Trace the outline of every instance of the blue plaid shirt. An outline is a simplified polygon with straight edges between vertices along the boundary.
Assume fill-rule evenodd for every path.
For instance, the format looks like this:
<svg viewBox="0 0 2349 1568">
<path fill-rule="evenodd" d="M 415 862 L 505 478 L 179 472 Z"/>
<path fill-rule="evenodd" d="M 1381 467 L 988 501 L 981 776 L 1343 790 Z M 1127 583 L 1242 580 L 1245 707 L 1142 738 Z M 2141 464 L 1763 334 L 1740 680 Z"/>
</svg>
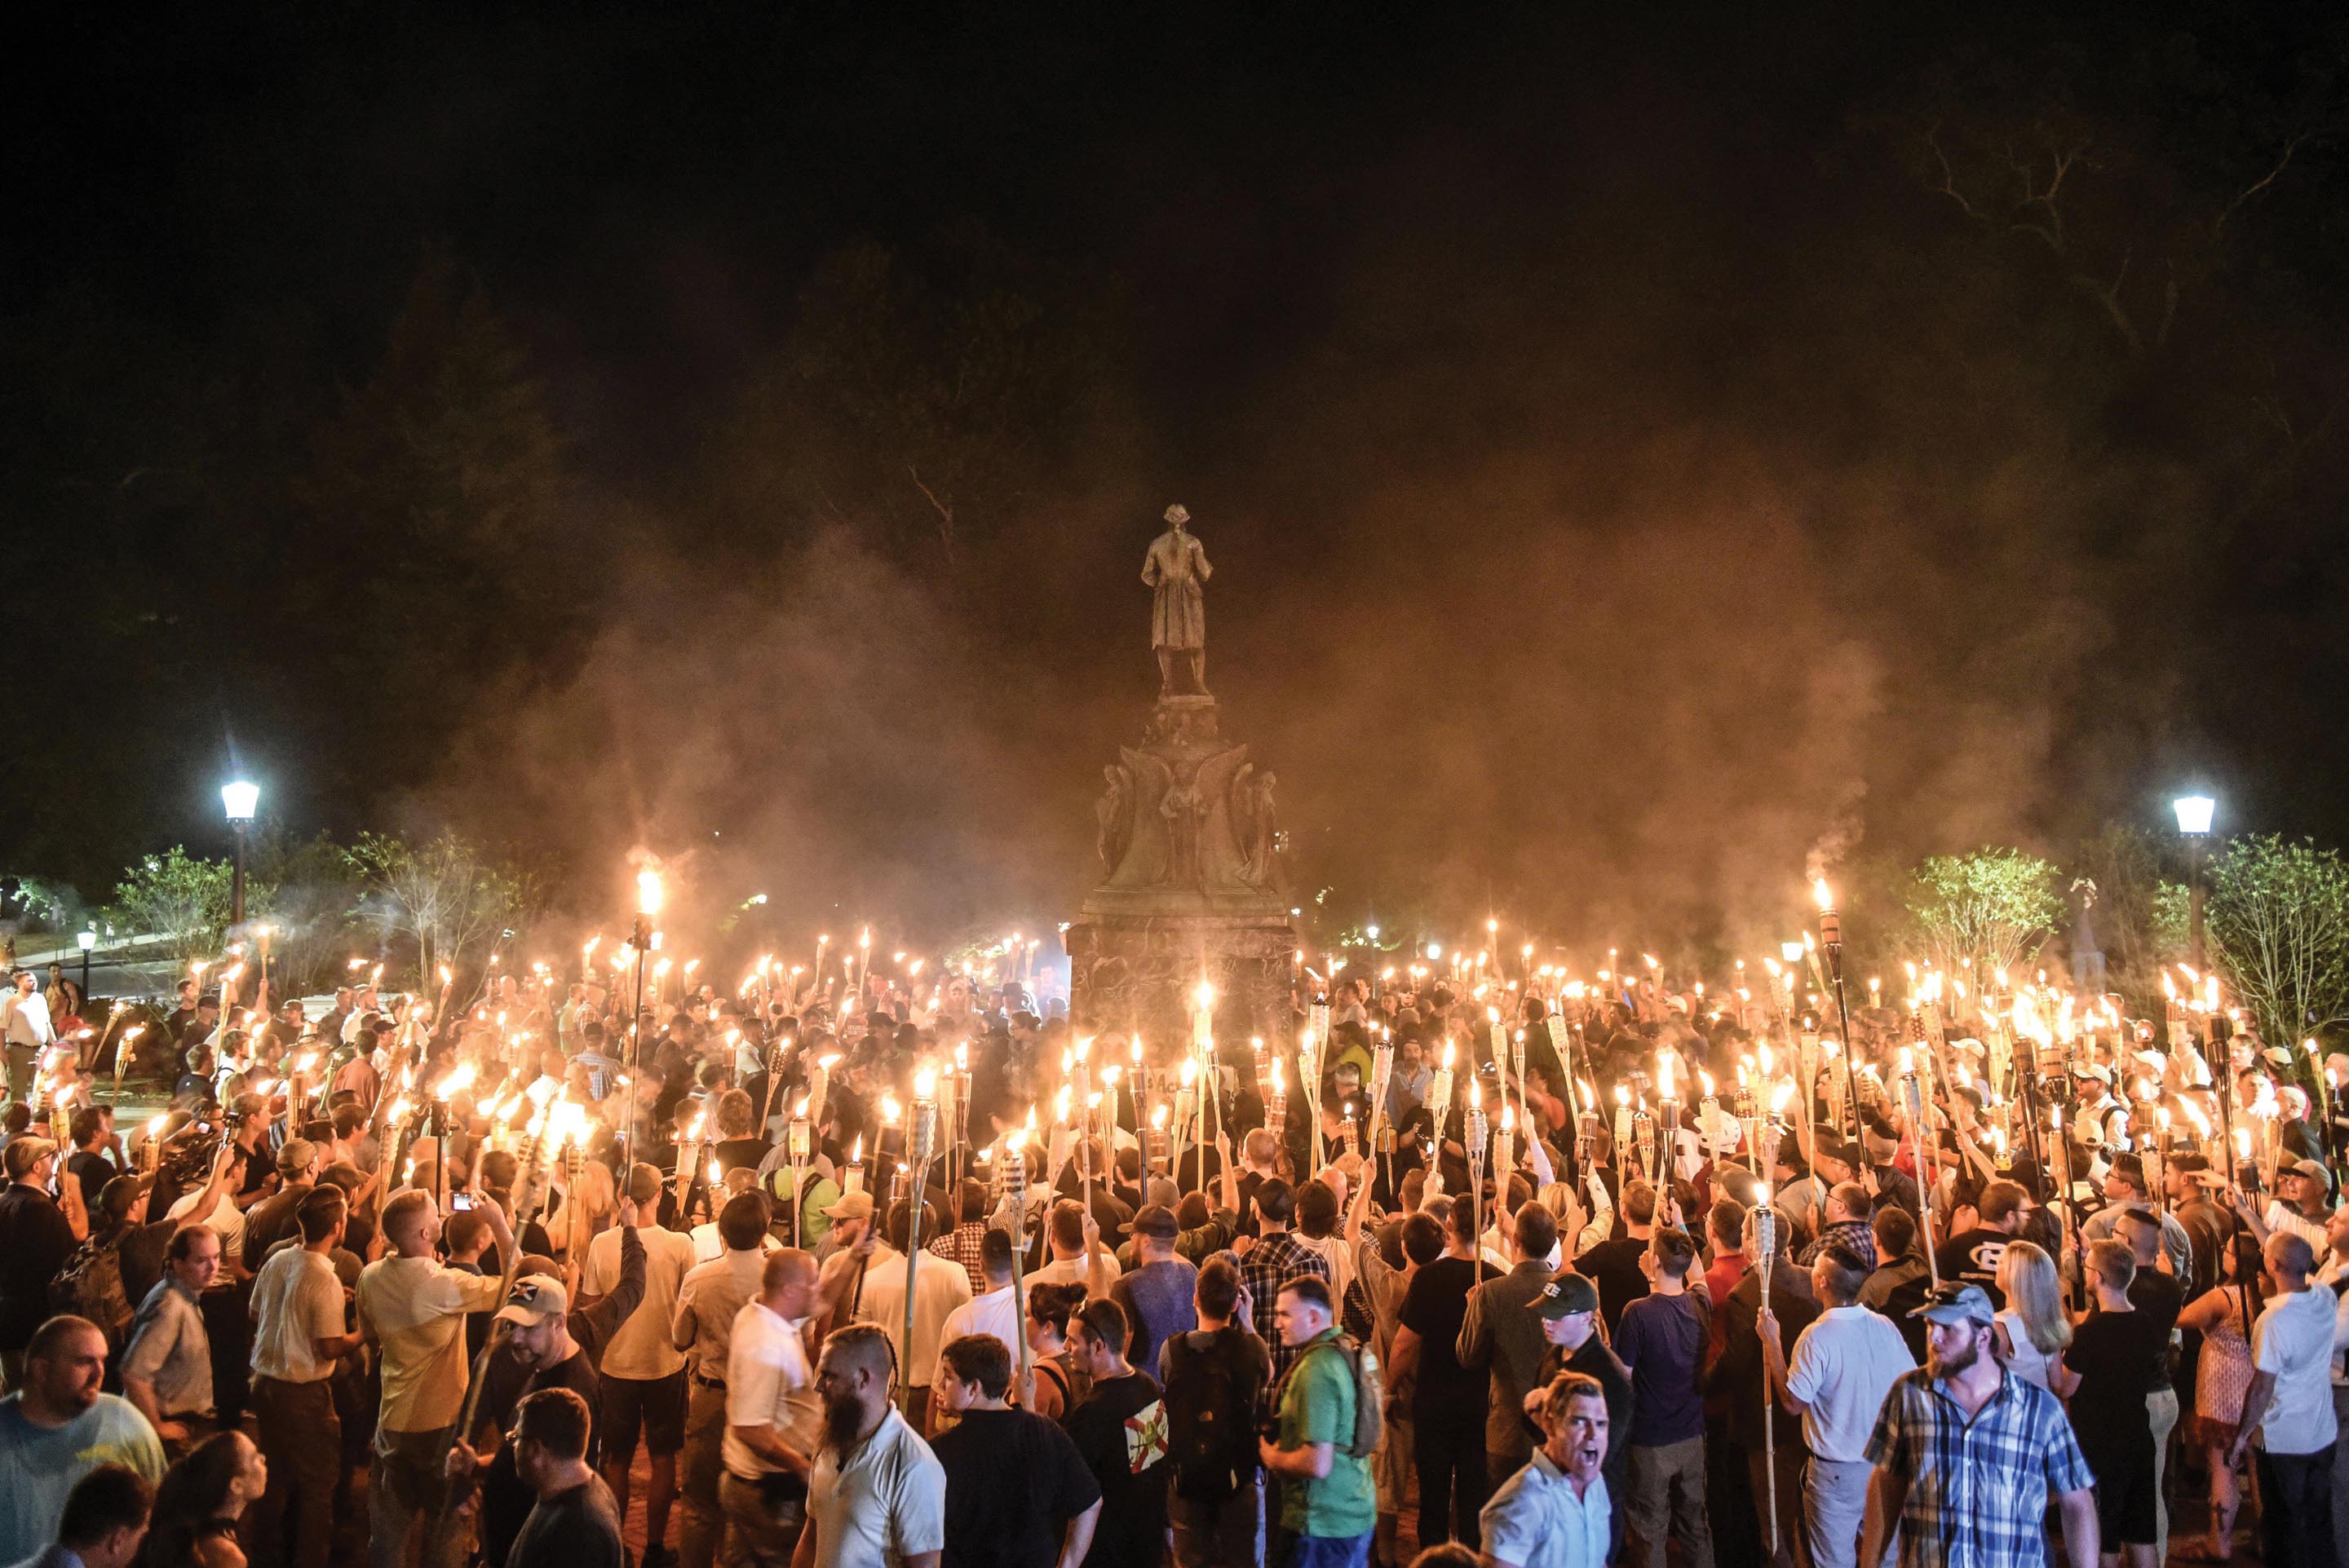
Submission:
<svg viewBox="0 0 2349 1568">
<path fill-rule="evenodd" d="M 2047 1561 L 2043 1524 L 2050 1494 L 2088 1489 L 2094 1479 L 2063 1408 L 2053 1394 L 2008 1372 L 1999 1390 L 1973 1418 L 1920 1367 L 1896 1380 L 1882 1408 L 1865 1457 L 1906 1484 L 1900 1534 L 1900 1568 L 2044 1568 Z"/>
</svg>

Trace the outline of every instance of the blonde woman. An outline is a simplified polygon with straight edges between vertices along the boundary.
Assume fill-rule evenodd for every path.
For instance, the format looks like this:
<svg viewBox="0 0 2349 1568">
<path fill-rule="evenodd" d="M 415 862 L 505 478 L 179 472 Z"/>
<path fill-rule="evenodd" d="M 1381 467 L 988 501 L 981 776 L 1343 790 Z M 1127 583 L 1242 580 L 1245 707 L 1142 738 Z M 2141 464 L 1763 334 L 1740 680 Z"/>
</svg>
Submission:
<svg viewBox="0 0 2349 1568">
<path fill-rule="evenodd" d="M 2073 1327 L 2063 1307 L 2055 1264 L 2048 1253 L 2035 1243 L 2020 1240 L 2007 1243 L 1996 1271 L 1996 1283 L 2007 1304 L 1995 1316 L 1994 1330 L 2001 1362 L 2009 1372 L 2050 1391 L 2049 1369 L 2073 1340 Z"/>
<path fill-rule="evenodd" d="M 561 1211 L 543 1223 L 551 1247 L 567 1270 L 574 1271 L 585 1263 L 588 1243 L 608 1223 L 616 1207 L 616 1184 L 610 1168 L 598 1160 L 582 1160 L 576 1181 L 566 1188 Z"/>
</svg>

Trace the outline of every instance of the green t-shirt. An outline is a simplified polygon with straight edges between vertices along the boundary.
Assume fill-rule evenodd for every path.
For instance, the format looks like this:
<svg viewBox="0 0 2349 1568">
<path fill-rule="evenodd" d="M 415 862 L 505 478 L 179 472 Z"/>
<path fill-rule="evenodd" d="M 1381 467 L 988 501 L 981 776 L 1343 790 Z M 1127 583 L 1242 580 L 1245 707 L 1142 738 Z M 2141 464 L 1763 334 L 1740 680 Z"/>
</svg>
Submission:
<svg viewBox="0 0 2349 1568">
<path fill-rule="evenodd" d="M 1289 1375 L 1278 1410 L 1279 1446 L 1287 1450 L 1319 1441 L 1334 1445 L 1330 1475 L 1319 1480 L 1282 1477 L 1282 1526 L 1301 1535 L 1321 1538 L 1353 1538 L 1373 1530 L 1376 1521 L 1376 1495 L 1368 1460 L 1348 1454 L 1355 1432 L 1355 1387 L 1346 1358 L 1333 1348 L 1340 1332 L 1334 1326 L 1307 1346 Z"/>
</svg>

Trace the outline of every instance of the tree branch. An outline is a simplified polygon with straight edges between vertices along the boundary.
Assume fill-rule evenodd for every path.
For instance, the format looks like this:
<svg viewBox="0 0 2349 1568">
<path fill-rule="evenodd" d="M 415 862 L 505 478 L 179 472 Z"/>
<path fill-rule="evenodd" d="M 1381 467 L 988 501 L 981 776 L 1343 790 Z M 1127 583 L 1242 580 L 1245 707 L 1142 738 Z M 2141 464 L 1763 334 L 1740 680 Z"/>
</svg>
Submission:
<svg viewBox="0 0 2349 1568">
<path fill-rule="evenodd" d="M 2212 237 L 2214 242 L 2221 235 L 2227 223 L 2232 216 L 2247 201 L 2272 184 L 2282 176 L 2297 149 L 2307 138 L 2307 132 L 2301 132 L 2287 140 L 2274 166 L 2264 175 L 2240 192 L 2223 208 L 2213 223 Z"/>
</svg>

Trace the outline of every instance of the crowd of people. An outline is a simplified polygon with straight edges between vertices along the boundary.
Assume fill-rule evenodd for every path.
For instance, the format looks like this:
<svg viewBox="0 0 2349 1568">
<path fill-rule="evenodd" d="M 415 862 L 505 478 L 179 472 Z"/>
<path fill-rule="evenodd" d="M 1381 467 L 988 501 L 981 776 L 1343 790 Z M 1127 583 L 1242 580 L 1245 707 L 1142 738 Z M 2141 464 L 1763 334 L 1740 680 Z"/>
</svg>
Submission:
<svg viewBox="0 0 2349 1568">
<path fill-rule="evenodd" d="M 838 989 L 651 989 L 505 974 L 470 1003 L 353 986 L 312 1016 L 234 965 L 188 979 L 160 1032 L 178 1075 L 166 1113 L 119 1130 L 97 1065 L 26 1025 L 0 1148 L 0 1562 L 316 1568 L 362 1548 L 371 1566 L 833 1568 L 1390 1568 L 1407 1561 L 1518 1568 L 1957 1566 L 2228 1560 L 2254 1509 L 2259 1555 L 2276 1565 L 2339 1561 L 2349 1244 L 2328 1064 L 2268 1046 L 2198 989 L 2155 1021 L 2035 987 L 1843 1014 L 1831 991 L 1671 988 L 1661 970 L 1592 985 L 1529 965 L 1513 980 L 1478 967 L 1333 982 L 1300 965 L 1292 1016 L 1203 1017 L 1170 1054 L 1005 984 L 866 975 Z M 2181 1500 L 2199 1495 L 2200 1537 L 2172 1532 Z"/>
</svg>

